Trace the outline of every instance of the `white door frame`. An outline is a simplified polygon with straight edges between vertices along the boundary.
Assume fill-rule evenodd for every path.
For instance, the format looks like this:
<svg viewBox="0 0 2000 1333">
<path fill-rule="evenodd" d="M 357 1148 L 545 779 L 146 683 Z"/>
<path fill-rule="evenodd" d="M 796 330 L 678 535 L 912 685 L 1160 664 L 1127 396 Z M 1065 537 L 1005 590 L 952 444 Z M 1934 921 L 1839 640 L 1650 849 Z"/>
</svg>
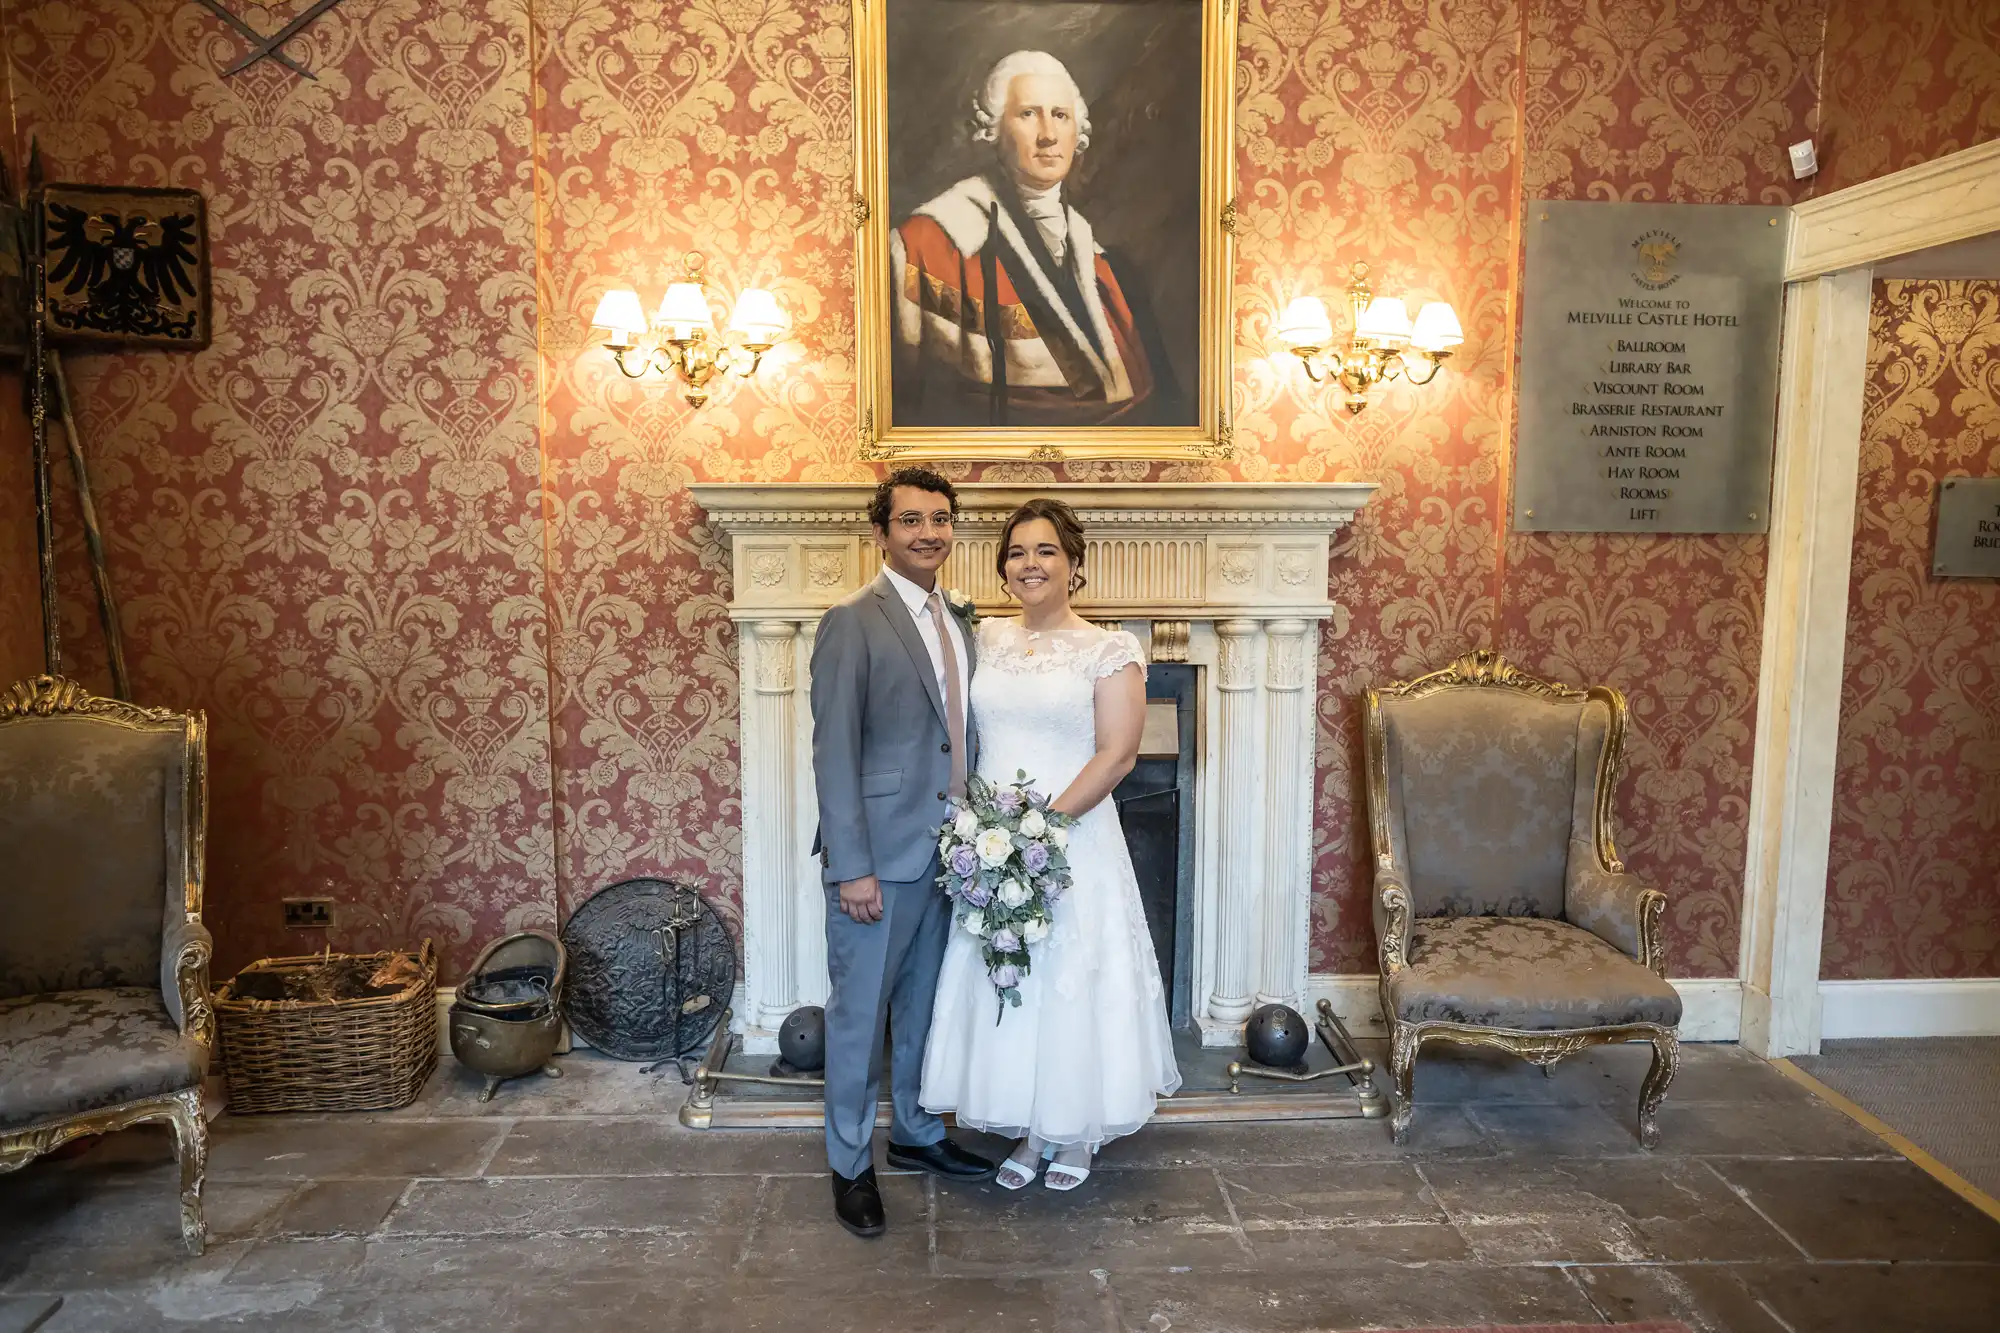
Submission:
<svg viewBox="0 0 2000 1333">
<path fill-rule="evenodd" d="M 1821 1033 L 1820 964 L 1857 488 L 1873 267 L 1896 256 L 2000 231 L 2000 141 L 1994 141 L 1796 206 L 1790 232 L 1769 548 L 1741 928 L 1742 1042 L 1765 1058 L 1818 1053 Z"/>
</svg>

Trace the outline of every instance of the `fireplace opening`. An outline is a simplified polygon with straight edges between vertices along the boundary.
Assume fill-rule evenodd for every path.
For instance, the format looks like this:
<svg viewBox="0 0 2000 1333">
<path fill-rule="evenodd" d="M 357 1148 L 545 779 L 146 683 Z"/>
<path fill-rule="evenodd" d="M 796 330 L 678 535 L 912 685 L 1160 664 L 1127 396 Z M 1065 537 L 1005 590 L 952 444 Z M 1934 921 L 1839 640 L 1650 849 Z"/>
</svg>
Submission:
<svg viewBox="0 0 2000 1333">
<path fill-rule="evenodd" d="M 1197 667 L 1189 664 L 1154 664 L 1147 667 L 1147 717 L 1137 764 L 1114 792 L 1161 974 L 1167 989 L 1172 1026 L 1178 1031 L 1192 1027 L 1192 893 L 1194 866 Z"/>
</svg>

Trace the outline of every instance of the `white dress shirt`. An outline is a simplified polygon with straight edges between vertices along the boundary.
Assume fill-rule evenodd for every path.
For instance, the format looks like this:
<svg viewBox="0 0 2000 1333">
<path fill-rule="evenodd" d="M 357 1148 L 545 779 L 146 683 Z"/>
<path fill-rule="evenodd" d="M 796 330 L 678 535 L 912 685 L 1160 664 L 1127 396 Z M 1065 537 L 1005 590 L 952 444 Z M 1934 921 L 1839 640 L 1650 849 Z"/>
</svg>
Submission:
<svg viewBox="0 0 2000 1333">
<path fill-rule="evenodd" d="M 950 694 L 945 685 L 943 648 L 938 636 L 940 627 L 933 622 L 928 601 L 930 594 L 885 564 L 883 568 L 893 587 L 909 611 L 930 657 L 941 701 L 948 703 Z M 969 674 L 970 660 L 962 626 L 947 607 L 943 618 L 947 623 L 944 628 L 952 637 L 958 671 L 959 698 L 969 717 Z"/>
<path fill-rule="evenodd" d="M 1061 199 L 1061 183 L 1040 191 L 1020 190 L 1020 196 L 1024 211 L 1035 224 L 1053 260 L 1060 266 L 1066 266 L 1069 240 L 1069 232 L 1067 211 Z"/>
</svg>

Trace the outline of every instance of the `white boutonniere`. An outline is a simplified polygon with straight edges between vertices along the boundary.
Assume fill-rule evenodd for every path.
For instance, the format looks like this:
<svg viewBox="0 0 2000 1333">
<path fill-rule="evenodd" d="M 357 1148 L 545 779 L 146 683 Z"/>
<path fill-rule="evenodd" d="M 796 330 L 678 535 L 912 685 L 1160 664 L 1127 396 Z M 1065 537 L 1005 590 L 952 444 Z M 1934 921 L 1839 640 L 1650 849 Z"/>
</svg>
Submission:
<svg viewBox="0 0 2000 1333">
<path fill-rule="evenodd" d="M 962 591 L 957 589 L 947 589 L 943 596 L 950 611 L 964 622 L 971 623 L 975 617 L 975 605 L 972 599 Z"/>
</svg>

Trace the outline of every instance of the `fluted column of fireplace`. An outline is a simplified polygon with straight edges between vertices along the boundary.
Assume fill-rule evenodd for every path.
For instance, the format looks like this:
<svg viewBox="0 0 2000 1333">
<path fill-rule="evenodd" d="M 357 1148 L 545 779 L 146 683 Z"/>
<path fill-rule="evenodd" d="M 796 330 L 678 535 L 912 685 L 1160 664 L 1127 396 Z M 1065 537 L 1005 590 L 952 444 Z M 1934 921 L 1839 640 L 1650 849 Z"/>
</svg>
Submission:
<svg viewBox="0 0 2000 1333">
<path fill-rule="evenodd" d="M 1266 623 L 1265 699 L 1267 747 L 1263 769 L 1265 780 L 1261 942 L 1262 954 L 1257 991 L 1258 1004 L 1281 1003 L 1300 1009 L 1304 1001 L 1310 884 L 1310 839 L 1298 837 L 1299 829 L 1310 829 L 1313 723 L 1308 685 L 1316 673 L 1316 624 L 1302 619 L 1282 619 Z"/>
<path fill-rule="evenodd" d="M 744 623 L 742 645 L 746 680 L 751 686 L 743 698 L 743 765 L 745 818 L 788 830 L 796 827 L 794 778 L 798 768 L 796 744 L 796 648 L 799 625 L 791 620 L 767 619 Z M 796 859 L 780 840 L 747 838 L 744 845 L 744 931 L 762 940 L 789 941 L 795 937 Z M 793 949 L 779 947 L 746 958 L 744 1021 L 751 1026 L 774 1031 L 800 999 Z"/>
<path fill-rule="evenodd" d="M 1216 623 L 1219 655 L 1216 684 L 1221 697 L 1219 724 L 1221 755 L 1218 801 L 1218 939 L 1214 987 L 1206 1006 L 1210 1019 L 1231 1026 L 1245 1021 L 1252 1010 L 1260 926 L 1260 889 L 1263 822 L 1259 815 L 1258 696 L 1258 621 L 1232 618 Z"/>
</svg>

